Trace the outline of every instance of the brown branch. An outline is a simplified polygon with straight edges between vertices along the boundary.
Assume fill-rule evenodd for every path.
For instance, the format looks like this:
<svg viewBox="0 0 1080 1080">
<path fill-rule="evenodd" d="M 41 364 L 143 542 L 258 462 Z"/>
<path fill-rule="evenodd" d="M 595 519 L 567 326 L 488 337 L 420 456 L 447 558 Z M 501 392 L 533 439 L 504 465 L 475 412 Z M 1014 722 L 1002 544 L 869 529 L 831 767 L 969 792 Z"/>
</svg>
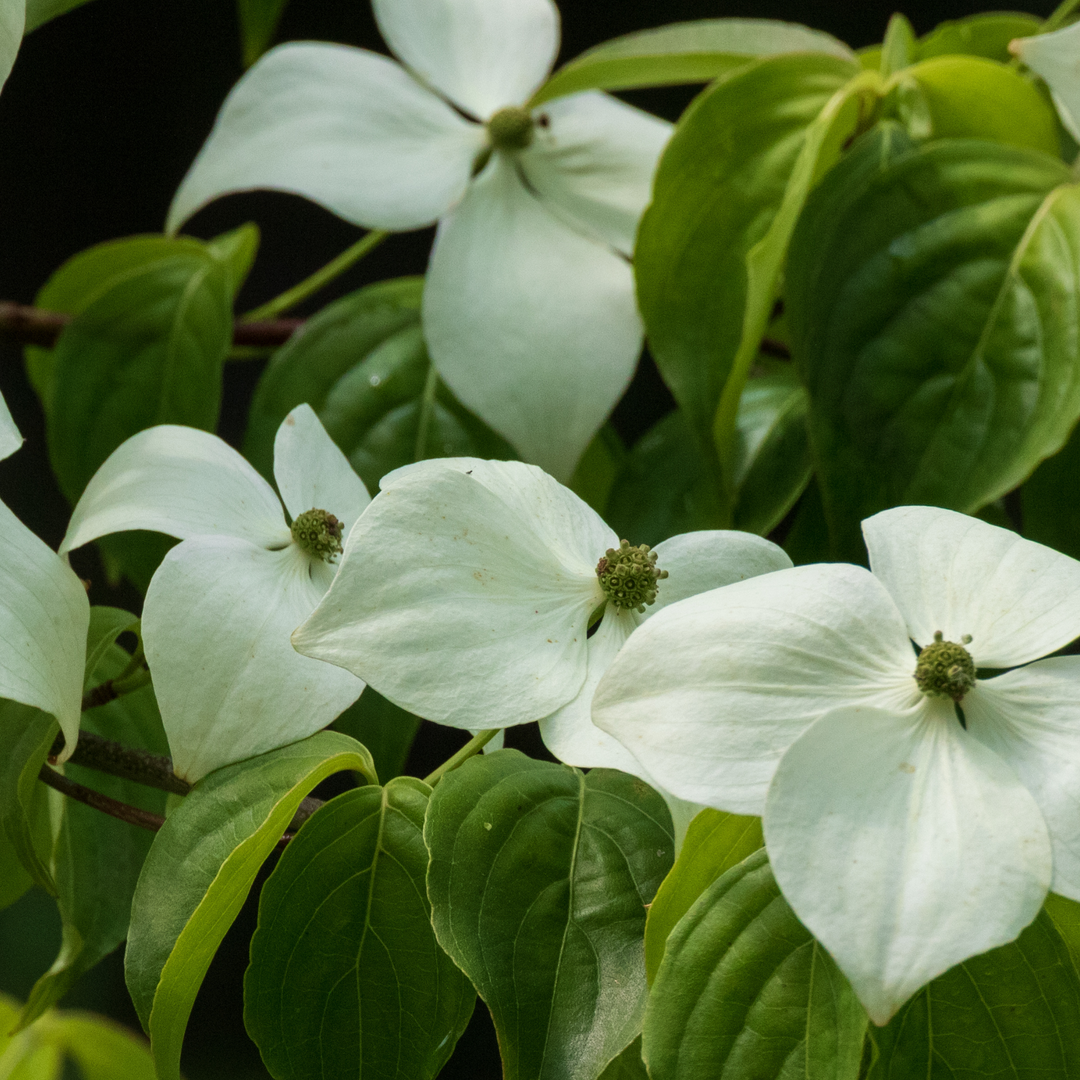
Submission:
<svg viewBox="0 0 1080 1080">
<path fill-rule="evenodd" d="M 151 813 L 118 801 L 68 779 L 48 766 L 43 764 L 39 773 L 39 778 L 42 782 L 67 796 L 118 819 L 145 829 L 155 831 L 161 828 L 165 819 L 159 815 Z"/>
<path fill-rule="evenodd" d="M 70 314 L 49 311 L 9 301 L 0 301 L 0 341 L 48 347 L 54 346 L 61 332 L 73 320 Z M 270 320 L 234 323 L 233 344 L 239 346 L 272 347 L 284 344 L 303 324 L 304 319 L 282 318 Z"/>
<path fill-rule="evenodd" d="M 138 748 L 131 748 L 88 731 L 82 731 L 70 761 L 75 764 L 171 793 L 186 795 L 192 786 L 173 772 L 171 758 L 160 756 Z M 54 760 L 64 747 L 64 741 L 62 733 L 54 743 L 50 753 L 50 760 Z"/>
</svg>

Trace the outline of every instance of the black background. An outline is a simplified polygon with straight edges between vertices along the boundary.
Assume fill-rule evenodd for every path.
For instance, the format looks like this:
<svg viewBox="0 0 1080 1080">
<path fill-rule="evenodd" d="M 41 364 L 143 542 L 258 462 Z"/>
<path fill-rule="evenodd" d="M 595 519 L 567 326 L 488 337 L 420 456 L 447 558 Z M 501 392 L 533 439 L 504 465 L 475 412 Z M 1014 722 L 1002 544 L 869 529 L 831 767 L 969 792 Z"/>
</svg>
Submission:
<svg viewBox="0 0 1080 1080">
<path fill-rule="evenodd" d="M 172 193 L 208 132 L 225 94 L 241 73 L 238 30 L 232 0 L 97 0 L 29 35 L 0 99 L 0 298 L 29 303 L 49 275 L 72 254 L 102 240 L 160 230 Z M 561 61 L 613 36 L 678 20 L 725 16 L 752 16 L 803 22 L 859 47 L 880 41 L 892 8 L 881 0 L 730 2 L 722 0 L 564 0 Z M 263 302 L 331 259 L 361 233 L 304 200 L 268 193 L 227 197 L 198 214 L 186 229 L 205 238 L 252 219 L 262 228 L 262 245 L 239 308 Z M 215 960 L 192 1014 L 183 1065 L 190 1080 L 265 1078 L 258 1054 L 242 1029 L 241 981 L 256 910 L 253 896 Z M 24 379 L 19 348 L 0 343 L 0 387 L 28 444 L 0 467 L 0 495 L 28 526 L 54 546 L 61 540 L 69 510 L 48 472 L 40 410 Z M 50 965 L 60 939 L 55 911 L 43 895 L 32 893 L 0 917 L 0 990 L 24 997 L 34 978 Z M 276 40 L 319 39 L 384 50 L 365 0 L 291 0 Z M 432 233 L 426 231 L 395 236 L 316 299 L 316 305 L 369 281 L 423 271 Z M 83 979 L 66 1003 L 99 1010 L 138 1027 L 122 981 L 122 957 L 117 953 Z M 443 1077 L 479 1080 L 500 1075 L 493 1030 L 482 1005 Z M 632 439 L 671 404 L 647 361 L 615 418 L 623 436 Z M 242 435 L 245 407 L 261 365 L 229 364 L 221 434 L 235 445 Z M 942 21 L 983 11 L 982 5 L 964 0 L 933 0 L 904 9 L 920 34 Z M 424 732 L 409 768 L 422 776 L 459 743 L 458 732 Z M 697 90 L 681 88 L 627 95 L 632 102 L 674 120 Z M 94 592 L 93 601 L 134 605 L 133 595 Z M 1032 0 L 1017 7 L 1046 16 L 1054 4 Z"/>
</svg>

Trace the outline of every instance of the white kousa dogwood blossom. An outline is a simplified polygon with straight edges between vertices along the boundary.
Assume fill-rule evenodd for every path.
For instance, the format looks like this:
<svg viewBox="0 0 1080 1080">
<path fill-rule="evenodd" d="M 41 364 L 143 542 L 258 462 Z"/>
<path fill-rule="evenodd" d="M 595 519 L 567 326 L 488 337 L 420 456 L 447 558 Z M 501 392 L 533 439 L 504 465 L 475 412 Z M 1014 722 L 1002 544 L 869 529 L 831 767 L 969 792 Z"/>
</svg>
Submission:
<svg viewBox="0 0 1080 1080">
<path fill-rule="evenodd" d="M 781 549 L 760 537 L 735 531 L 701 531 L 675 536 L 650 549 L 624 543 L 586 503 L 537 467 L 522 463 L 460 458 L 427 461 L 388 473 L 369 509 L 350 535 L 338 576 L 325 598 L 293 636 L 294 647 L 309 656 L 347 668 L 396 704 L 427 719 L 463 729 L 501 728 L 538 720 L 543 741 L 557 758 L 575 766 L 621 768 L 649 780 L 648 768 L 590 721 L 590 701 L 596 684 L 626 640 L 655 611 L 692 594 L 792 565 Z"/>
<path fill-rule="evenodd" d="M 1038 912 L 1049 889 L 1080 900 L 1080 657 L 1042 658 L 1080 636 L 1080 562 L 967 515 L 930 507 L 900 507 L 863 522 L 872 571 L 845 564 L 805 566 L 739 583 L 671 605 L 632 636 L 596 690 L 592 715 L 676 794 L 723 810 L 763 816 L 766 845 L 779 886 L 801 920 L 832 953 L 875 1022 L 883 1025 L 919 987 L 962 960 L 1013 940 Z"/>
<path fill-rule="evenodd" d="M 0 501 L 0 697 L 38 708 L 56 717 L 66 741 L 58 760 L 66 760 L 75 749 L 80 725 L 89 614 L 89 604 L 84 586 L 63 559 L 23 525 L 4 503 Z M 24 441 L 0 395 L 0 460 L 8 458 Z"/>
<path fill-rule="evenodd" d="M 307 197 L 356 225 L 406 231 L 439 222 L 424 289 L 422 316 L 426 341 L 437 372 L 461 401 L 511 442 L 523 456 L 565 480 L 632 377 L 643 340 L 630 263 L 638 220 L 648 201 L 653 173 L 672 126 L 600 92 L 584 92 L 530 108 L 529 101 L 550 70 L 559 46 L 559 14 L 550 0 L 372 0 L 381 34 L 402 64 L 363 49 L 314 42 L 283 44 L 259 60 L 231 91 L 209 137 L 175 195 L 167 223 L 173 231 L 202 206 L 225 193 L 254 188 L 282 190 Z"/>
<path fill-rule="evenodd" d="M 63 554 L 103 535 L 139 528 L 179 538 L 151 579 L 141 619 L 144 647 L 177 774 L 192 782 L 216 768 L 305 738 L 327 725 L 359 696 L 364 684 L 348 672 L 295 653 L 289 635 L 313 610 L 334 579 L 342 539 L 370 502 L 366 488 L 307 404 L 289 412 L 276 433 L 273 470 L 281 498 L 242 456 L 216 436 L 197 429 L 171 425 L 152 427 L 129 438 L 103 463 L 79 500 L 60 550 Z M 287 525 L 282 503 L 292 519 Z"/>
<path fill-rule="evenodd" d="M 1010 43 L 1009 50 L 1047 83 L 1063 124 L 1073 137 L 1080 142 L 1080 21 L 1063 28 L 1049 33 L 1015 39 Z"/>
</svg>

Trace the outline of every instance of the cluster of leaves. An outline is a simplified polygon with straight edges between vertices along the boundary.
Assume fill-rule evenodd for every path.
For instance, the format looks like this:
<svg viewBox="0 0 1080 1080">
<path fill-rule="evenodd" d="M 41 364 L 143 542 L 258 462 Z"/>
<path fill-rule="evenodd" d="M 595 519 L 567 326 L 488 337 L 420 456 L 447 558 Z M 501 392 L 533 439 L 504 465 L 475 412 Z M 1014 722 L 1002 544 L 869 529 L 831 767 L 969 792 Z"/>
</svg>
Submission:
<svg viewBox="0 0 1080 1080">
<path fill-rule="evenodd" d="M 508 749 L 472 759 L 428 783 L 400 774 L 418 720 L 369 691 L 327 732 L 208 774 L 174 805 L 156 835 L 50 791 L 37 780 L 57 737 L 54 717 L 11 701 L 0 705 L 0 903 L 10 904 L 35 883 L 56 897 L 64 926 L 61 951 L 20 1010 L 12 1042 L 0 1042 L 0 1075 L 16 1075 L 24 1054 L 41 1054 L 40 1076 L 53 1075 L 66 1047 L 92 1080 L 97 1056 L 125 1054 L 83 1020 L 49 1012 L 79 976 L 126 939 L 127 981 L 161 1080 L 176 1079 L 191 1005 L 220 942 L 305 797 L 331 773 L 354 772 L 359 785 L 317 810 L 287 844 L 263 891 L 245 986 L 246 1025 L 275 1078 L 437 1076 L 481 997 L 493 1017 L 508 1080 L 696 1080 L 704 1076 L 849 1080 L 968 1075 L 1070 1077 L 1080 1073 L 1080 910 L 1056 895 L 1014 943 L 961 964 L 922 989 L 887 1027 L 873 1030 L 842 974 L 784 901 L 770 869 L 758 820 L 705 810 L 694 819 L 680 851 L 664 799 L 625 773 L 538 762 Z M 781 525 L 793 560 L 864 559 L 858 522 L 886 506 L 923 502 L 1001 520 L 1003 496 L 1025 535 L 1080 557 L 1080 519 L 1072 498 L 1080 440 L 1070 437 L 1080 413 L 1080 186 L 1069 164 L 1078 150 L 1044 86 L 1010 59 L 1009 42 L 1044 30 L 1041 20 L 1016 14 L 975 16 L 918 38 L 898 15 L 881 46 L 858 53 L 814 30 L 754 20 L 719 20 L 664 28 L 601 45 L 556 72 L 532 103 L 586 90 L 709 82 L 675 127 L 639 232 L 633 268 L 650 351 L 678 407 L 629 448 L 608 425 L 584 452 L 571 485 L 622 534 L 652 544 L 693 529 L 736 528 L 764 535 Z M 258 252 L 258 229 L 249 224 L 210 241 L 154 235 L 111 241 L 74 256 L 41 288 L 36 306 L 71 317 L 54 346 L 27 349 L 27 368 L 46 418 L 50 459 L 62 492 L 74 503 L 99 465 L 128 437 L 158 423 L 216 428 L 225 362 L 248 355 L 234 343 L 234 300 Z M 422 278 L 382 281 L 327 305 L 269 357 L 252 402 L 243 453 L 270 478 L 275 431 L 292 408 L 307 402 L 372 492 L 389 470 L 431 456 L 515 457 L 513 446 L 455 398 L 430 362 L 421 325 Z M 82 729 L 159 756 L 168 750 L 151 686 L 85 710 Z M 125 611 L 95 607 L 87 647 L 87 689 L 129 671 L 133 658 L 115 642 L 137 620 Z M 100 542 L 109 572 L 145 589 L 168 544 L 131 533 Z M 123 804 L 163 818 L 166 793 L 72 763 L 64 775 Z M 284 2 L 239 2 L 249 63 L 268 45 Z M 0 2 L 0 79 L 23 29 L 23 5 Z M 27 28 L 76 5 L 26 3 Z"/>
</svg>

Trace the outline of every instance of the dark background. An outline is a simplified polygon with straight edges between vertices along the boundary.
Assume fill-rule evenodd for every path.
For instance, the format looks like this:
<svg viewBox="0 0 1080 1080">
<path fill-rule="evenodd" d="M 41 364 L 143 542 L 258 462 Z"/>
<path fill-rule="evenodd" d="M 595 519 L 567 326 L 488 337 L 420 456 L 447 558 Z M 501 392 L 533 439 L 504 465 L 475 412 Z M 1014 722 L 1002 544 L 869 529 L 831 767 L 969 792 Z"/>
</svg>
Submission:
<svg viewBox="0 0 1080 1080">
<path fill-rule="evenodd" d="M 0 99 L 0 298 L 29 303 L 49 275 L 72 254 L 103 240 L 160 230 L 171 195 L 207 134 L 224 95 L 241 73 L 239 37 L 232 0 L 96 0 L 29 35 Z M 753 16 L 804 22 L 859 47 L 880 41 L 893 7 L 881 0 L 726 2 L 722 0 L 564 0 L 562 61 L 610 37 L 674 21 L 721 16 Z M 242 310 L 268 299 L 316 269 L 355 240 L 360 231 L 301 199 L 268 193 L 227 197 L 198 214 L 186 229 L 205 238 L 252 219 L 263 229 L 259 258 L 239 301 Z M 215 961 L 193 1011 L 183 1064 L 190 1080 L 264 1078 L 258 1054 L 242 1029 L 241 982 L 256 911 L 253 895 Z M 0 495 L 31 528 L 55 547 L 63 534 L 69 509 L 47 471 L 41 412 L 23 376 L 20 349 L 0 342 L 0 387 L 28 444 L 0 467 Z M 22 997 L 55 956 L 60 932 L 52 903 L 35 891 L 0 916 L 0 990 Z M 384 51 L 366 0 L 290 0 L 276 40 L 326 39 Z M 394 237 L 317 298 L 314 306 L 370 281 L 423 271 L 432 233 L 428 230 Z M 122 981 L 122 957 L 118 953 L 87 975 L 69 996 L 66 1004 L 99 1010 L 138 1027 Z M 443 1077 L 479 1080 L 500 1075 L 492 1026 L 482 1005 Z M 614 420 L 624 438 L 633 439 L 671 404 L 647 360 Z M 261 367 L 259 362 L 228 365 L 221 435 L 235 445 L 242 435 L 246 404 Z M 926 1 L 903 9 L 921 34 L 941 21 L 984 11 L 983 5 L 965 0 Z M 459 743 L 458 732 L 423 731 L 408 771 L 423 775 Z M 674 120 L 697 90 L 680 88 L 627 95 L 633 103 Z M 134 605 L 131 594 L 96 595 L 94 601 Z M 1046 16 L 1054 3 L 1032 1 L 1016 7 Z"/>
</svg>

